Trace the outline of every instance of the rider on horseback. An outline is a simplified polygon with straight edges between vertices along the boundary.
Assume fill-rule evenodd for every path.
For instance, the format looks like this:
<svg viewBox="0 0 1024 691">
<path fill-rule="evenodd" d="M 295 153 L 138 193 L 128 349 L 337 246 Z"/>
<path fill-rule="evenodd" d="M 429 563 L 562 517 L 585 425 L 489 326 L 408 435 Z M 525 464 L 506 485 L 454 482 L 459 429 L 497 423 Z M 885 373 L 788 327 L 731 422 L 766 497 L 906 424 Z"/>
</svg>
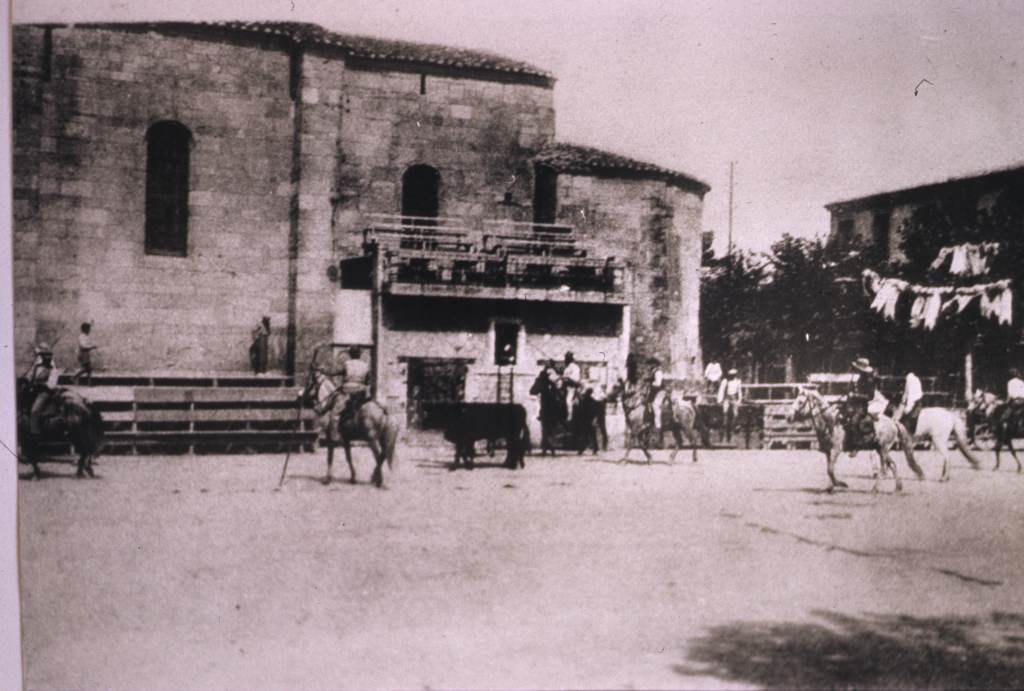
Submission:
<svg viewBox="0 0 1024 691">
<path fill-rule="evenodd" d="M 43 420 L 50 414 L 59 376 L 59 371 L 53 363 L 53 351 L 47 343 L 41 343 L 35 348 L 36 358 L 29 372 L 27 379 L 30 389 L 30 399 L 32 402 L 30 412 L 30 434 L 34 437 L 40 437 Z"/>
<path fill-rule="evenodd" d="M 917 420 L 921 410 L 923 397 L 923 392 L 920 380 L 912 370 L 908 370 L 905 380 L 905 386 L 903 396 L 894 416 L 895 421 L 902 423 L 912 436 L 916 430 Z"/>
<path fill-rule="evenodd" d="M 852 364 L 852 368 L 859 373 L 853 389 L 848 395 L 846 401 L 846 408 L 848 448 L 854 449 L 864 446 L 874 437 L 874 420 L 881 411 L 877 411 L 877 385 L 875 371 L 867 358 L 857 358 Z"/>
<path fill-rule="evenodd" d="M 357 346 L 351 346 L 348 352 L 349 357 L 343 365 L 340 373 L 341 377 L 341 392 L 339 396 L 343 405 L 341 415 L 341 419 L 349 419 L 369 398 L 369 384 L 370 368 L 368 364 L 361 359 L 361 348 Z"/>
</svg>

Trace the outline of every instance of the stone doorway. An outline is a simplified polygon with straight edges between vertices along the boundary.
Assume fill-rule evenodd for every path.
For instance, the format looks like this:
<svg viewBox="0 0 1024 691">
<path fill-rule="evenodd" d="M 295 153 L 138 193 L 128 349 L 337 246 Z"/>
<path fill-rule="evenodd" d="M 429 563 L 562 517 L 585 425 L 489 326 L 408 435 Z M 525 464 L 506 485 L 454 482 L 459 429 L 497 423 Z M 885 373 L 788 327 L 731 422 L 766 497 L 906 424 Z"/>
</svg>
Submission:
<svg viewBox="0 0 1024 691">
<path fill-rule="evenodd" d="M 465 398 L 465 387 L 468 368 L 466 359 L 413 358 L 408 361 L 407 392 L 407 411 L 409 427 L 420 429 L 443 429 L 451 419 L 455 405 L 463 402 Z"/>
</svg>

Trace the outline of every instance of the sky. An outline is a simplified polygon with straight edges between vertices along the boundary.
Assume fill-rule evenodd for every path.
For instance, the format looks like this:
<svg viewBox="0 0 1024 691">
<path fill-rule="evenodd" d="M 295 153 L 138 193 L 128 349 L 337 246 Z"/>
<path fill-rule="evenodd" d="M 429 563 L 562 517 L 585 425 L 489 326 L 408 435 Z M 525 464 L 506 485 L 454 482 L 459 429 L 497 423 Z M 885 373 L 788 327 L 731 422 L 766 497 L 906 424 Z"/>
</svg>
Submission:
<svg viewBox="0 0 1024 691">
<path fill-rule="evenodd" d="M 490 50 L 540 66 L 554 73 L 557 140 L 602 148 L 686 172 L 712 185 L 704 206 L 704 229 L 716 232 L 716 249 L 723 251 L 728 233 L 730 162 L 735 162 L 733 235 L 736 246 L 762 251 L 785 233 L 808 237 L 828 233 L 828 215 L 824 203 L 1024 163 L 1024 39 L 1024 1 L 990 2 L 898 0 L 739 2 L 648 0 L 625 2 L 598 0 L 476 0 L 252 0 L 248 2 L 121 0 L 83 0 L 69 9 L 65 0 L 14 0 L 14 21 L 283 20 L 316 22 L 332 30 Z"/>
</svg>

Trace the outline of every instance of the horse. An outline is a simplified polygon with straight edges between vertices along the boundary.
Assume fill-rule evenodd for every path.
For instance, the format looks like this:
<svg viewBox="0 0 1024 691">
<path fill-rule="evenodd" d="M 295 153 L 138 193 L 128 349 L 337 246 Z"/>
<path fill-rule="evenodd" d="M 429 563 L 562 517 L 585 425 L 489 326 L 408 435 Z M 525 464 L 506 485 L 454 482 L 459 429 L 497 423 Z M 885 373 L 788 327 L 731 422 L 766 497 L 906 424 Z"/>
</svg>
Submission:
<svg viewBox="0 0 1024 691">
<path fill-rule="evenodd" d="M 41 479 L 37 449 L 38 443 L 57 442 L 70 442 L 78 457 L 76 477 L 81 478 L 87 476 L 94 478 L 93 462 L 102 447 L 104 433 L 102 416 L 99 410 L 77 392 L 64 388 L 53 391 L 50 405 L 54 413 L 45 417 L 41 422 L 41 433 L 38 438 L 33 437 L 30 428 L 30 412 L 35 390 L 28 380 L 23 377 L 18 379 L 17 390 L 18 430 L 23 455 L 33 467 L 32 479 Z"/>
<path fill-rule="evenodd" d="M 1004 445 L 1008 448 L 1018 467 L 1017 472 L 1022 472 L 1022 465 L 1013 446 L 1013 438 L 1024 436 L 1024 414 L 1013 404 L 1000 399 L 992 393 L 978 391 L 968 407 L 967 412 L 968 416 L 980 418 L 987 424 L 993 435 L 996 462 L 992 470 L 998 470 L 1001 462 L 1000 451 Z"/>
<path fill-rule="evenodd" d="M 680 432 L 684 432 L 692 445 L 692 462 L 698 462 L 697 447 L 699 443 L 696 428 L 701 428 L 701 441 L 708 447 L 707 433 L 700 424 L 695 405 L 675 394 L 664 397 L 663 408 L 662 429 L 656 429 L 649 403 L 649 387 L 644 385 L 629 387 L 623 379 L 619 378 L 608 394 L 607 400 L 621 400 L 628 432 L 625 453 L 620 462 L 625 462 L 634 446 L 638 445 L 649 463 L 653 460 L 646 443 L 649 435 L 655 431 L 662 435 L 665 428 L 665 421 L 671 419 L 674 423 L 671 429 L 676 444 L 668 462 L 673 462 L 677 453 L 682 447 L 682 438 Z"/>
<path fill-rule="evenodd" d="M 952 433 L 957 448 L 964 456 L 974 469 L 979 469 L 979 461 L 970 450 L 966 434 L 966 427 L 964 422 L 958 415 L 951 411 L 940 407 L 925 407 L 920 410 L 917 420 L 915 432 L 911 435 L 911 439 L 915 442 L 927 440 L 943 459 L 943 467 L 939 482 L 949 481 L 949 466 L 948 441 Z"/>
<path fill-rule="evenodd" d="M 802 388 L 787 413 L 787 420 L 809 419 L 817 437 L 820 450 L 825 454 L 827 462 L 827 473 L 831 483 L 827 491 L 849 487 L 846 483 L 838 480 L 835 475 L 835 465 L 839 454 L 843 451 L 846 433 L 837 407 L 828 403 L 815 389 Z M 873 422 L 876 440 L 872 448 L 878 455 L 882 468 L 873 467 L 874 484 L 871 492 L 878 492 L 880 477 L 884 477 L 886 470 L 891 470 L 895 481 L 895 491 L 902 491 L 902 483 L 891 455 L 891 450 L 897 441 L 901 442 L 908 465 L 920 480 L 924 479 L 923 471 L 914 459 L 912 439 L 904 426 L 885 416 L 881 416 Z"/>
<path fill-rule="evenodd" d="M 606 426 L 606 395 L 595 395 L 593 388 L 587 387 L 576 401 L 572 415 L 572 425 L 575 444 L 578 454 L 582 454 L 589 446 L 595 454 L 600 450 L 606 450 L 608 438 Z"/>
<path fill-rule="evenodd" d="M 373 453 L 376 465 L 370 481 L 380 489 L 383 485 L 382 465 L 386 461 L 390 470 L 395 462 L 399 424 L 380 403 L 373 399 L 366 400 L 347 415 L 345 410 L 340 410 L 338 404 L 340 390 L 328 376 L 320 370 L 313 369 L 302 395 L 303 399 L 313 401 L 313 411 L 321 418 L 321 425 L 326 430 L 327 452 L 327 470 L 322 484 L 329 485 L 332 481 L 333 448 L 339 444 L 343 447 L 351 475 L 350 483 L 355 484 L 357 480 L 351 452 L 351 441 L 364 440 Z"/>
<path fill-rule="evenodd" d="M 549 452 L 553 457 L 555 453 L 554 440 L 559 427 L 567 424 L 565 391 L 549 379 L 545 370 L 538 375 L 529 391 L 530 395 L 538 396 L 540 400 L 541 442 L 541 456 Z"/>
</svg>

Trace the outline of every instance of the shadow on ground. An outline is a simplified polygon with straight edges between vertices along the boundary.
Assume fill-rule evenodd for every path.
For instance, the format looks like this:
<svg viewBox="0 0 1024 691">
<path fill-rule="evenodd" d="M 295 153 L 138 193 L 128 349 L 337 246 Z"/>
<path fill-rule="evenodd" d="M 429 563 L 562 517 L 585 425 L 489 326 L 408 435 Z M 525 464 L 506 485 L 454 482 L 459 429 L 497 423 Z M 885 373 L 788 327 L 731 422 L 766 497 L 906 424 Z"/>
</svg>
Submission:
<svg viewBox="0 0 1024 691">
<path fill-rule="evenodd" d="M 1024 614 L 996 612 L 985 618 L 926 618 L 886 615 L 850 616 L 815 610 L 822 623 L 745 622 L 713 627 L 703 636 L 688 641 L 688 662 L 672 667 L 680 676 L 710 676 L 728 681 L 789 688 L 1024 688 Z"/>
</svg>

